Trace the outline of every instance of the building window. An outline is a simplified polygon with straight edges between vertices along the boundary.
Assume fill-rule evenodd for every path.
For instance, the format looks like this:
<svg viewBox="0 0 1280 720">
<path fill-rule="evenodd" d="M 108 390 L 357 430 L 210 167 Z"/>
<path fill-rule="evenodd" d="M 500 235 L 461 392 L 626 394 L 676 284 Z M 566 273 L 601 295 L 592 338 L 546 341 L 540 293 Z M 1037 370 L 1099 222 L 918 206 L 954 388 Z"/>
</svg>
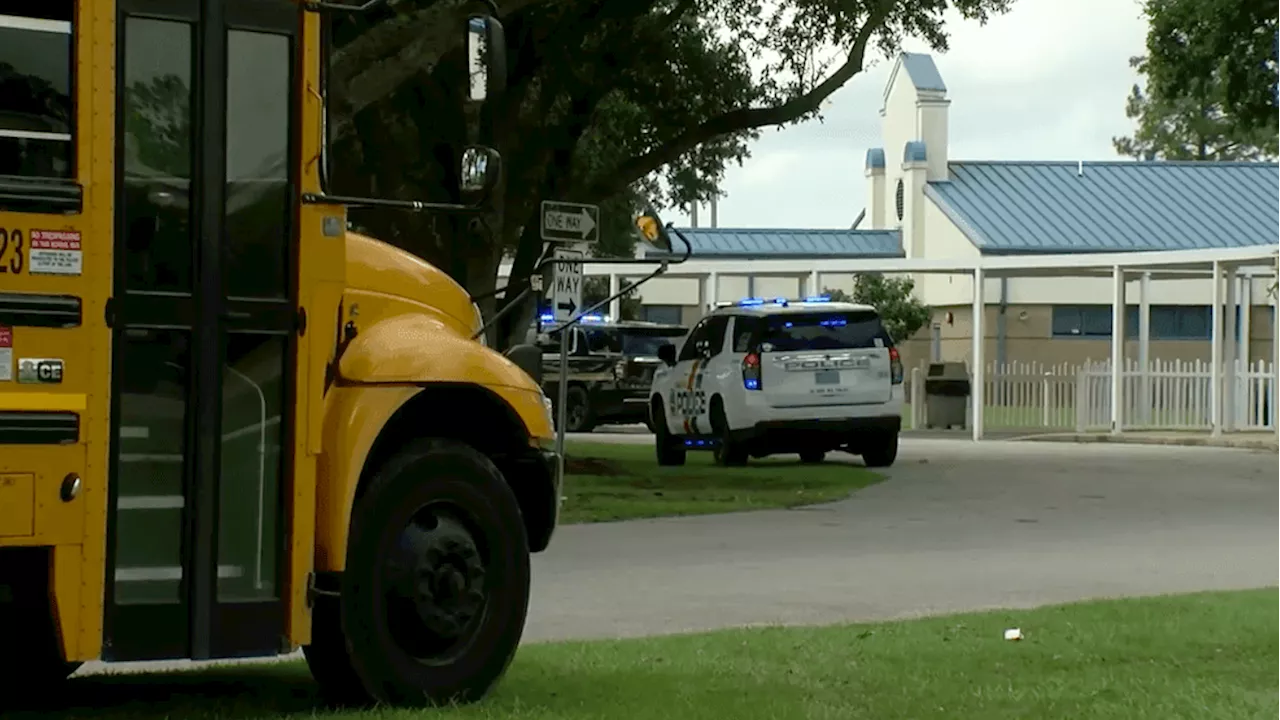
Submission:
<svg viewBox="0 0 1280 720">
<path fill-rule="evenodd" d="M 71 178 L 74 173 L 74 144 L 75 105 L 73 97 L 73 28 L 74 0 L 47 0 L 39 3 L 20 3 L 17 10 L 0 9 L 0 175 L 52 178 Z"/>
<path fill-rule="evenodd" d="M 1150 336 L 1152 340 L 1209 340 L 1212 322 L 1210 306 L 1187 306 L 1151 305 L 1150 310 Z M 1054 306 L 1052 317 L 1052 336 L 1059 337 L 1110 338 L 1112 333 L 1111 306 L 1093 305 L 1089 306 Z M 1126 308 L 1125 334 L 1128 339 L 1137 338 L 1139 333 L 1139 308 L 1132 305 Z M 1237 308 L 1235 328 L 1238 339 L 1240 331 L 1241 311 Z"/>
<path fill-rule="evenodd" d="M 1052 313 L 1052 336 L 1059 337 L 1110 338 L 1112 331 L 1112 310 L 1110 306 L 1054 306 Z M 1137 318 L 1137 308 L 1129 308 L 1130 314 L 1126 324 L 1136 328 Z"/>
<path fill-rule="evenodd" d="M 682 312 L 681 306 L 677 305 L 644 305 L 643 310 L 644 320 L 651 322 L 663 324 L 677 325 L 681 324 Z"/>
</svg>

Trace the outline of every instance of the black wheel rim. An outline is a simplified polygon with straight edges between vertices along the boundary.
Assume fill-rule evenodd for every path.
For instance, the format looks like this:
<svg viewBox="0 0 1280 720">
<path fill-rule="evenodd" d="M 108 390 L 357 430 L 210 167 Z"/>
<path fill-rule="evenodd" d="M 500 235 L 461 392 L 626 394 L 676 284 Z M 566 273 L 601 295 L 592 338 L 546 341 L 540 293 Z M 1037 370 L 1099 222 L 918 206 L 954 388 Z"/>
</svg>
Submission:
<svg viewBox="0 0 1280 720">
<path fill-rule="evenodd" d="M 567 430 L 574 431 L 581 429 L 585 421 L 586 413 L 586 403 L 575 393 L 571 393 L 569 397 L 568 407 L 566 408 L 567 422 Z"/>
<path fill-rule="evenodd" d="M 489 604 L 488 555 L 482 534 L 476 532 L 468 514 L 450 503 L 432 503 L 419 509 L 401 529 L 393 547 L 380 562 L 383 619 L 392 641 L 409 657 L 426 664 L 444 664 L 453 660 L 470 645 L 483 621 Z"/>
</svg>

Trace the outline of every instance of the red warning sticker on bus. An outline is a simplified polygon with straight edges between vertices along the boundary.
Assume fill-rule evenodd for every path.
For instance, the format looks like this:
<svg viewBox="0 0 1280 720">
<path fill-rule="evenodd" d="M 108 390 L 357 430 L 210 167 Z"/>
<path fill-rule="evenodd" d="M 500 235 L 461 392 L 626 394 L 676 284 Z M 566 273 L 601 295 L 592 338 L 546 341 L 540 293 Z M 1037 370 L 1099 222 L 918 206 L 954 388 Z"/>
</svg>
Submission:
<svg viewBox="0 0 1280 720">
<path fill-rule="evenodd" d="M 29 233 L 29 273 L 34 274 L 67 275 L 82 275 L 83 261 L 80 232 L 75 230 L 33 230 Z"/>
<path fill-rule="evenodd" d="M 0 380 L 5 382 L 12 381 L 13 377 L 13 331 L 11 327 L 4 326 L 0 326 Z"/>
</svg>

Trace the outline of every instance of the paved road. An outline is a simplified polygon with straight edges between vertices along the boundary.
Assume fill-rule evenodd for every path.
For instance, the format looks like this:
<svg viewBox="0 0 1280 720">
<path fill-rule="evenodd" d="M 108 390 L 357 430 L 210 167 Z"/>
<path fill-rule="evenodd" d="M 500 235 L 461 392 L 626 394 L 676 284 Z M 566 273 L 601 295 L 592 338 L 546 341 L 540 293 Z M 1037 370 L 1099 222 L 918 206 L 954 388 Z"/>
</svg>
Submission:
<svg viewBox="0 0 1280 720">
<path fill-rule="evenodd" d="M 860 492 L 847 501 L 817 508 L 561 528 L 549 551 L 537 557 L 528 640 L 641 635 L 762 623 L 818 623 L 889 618 L 994 607 L 1023 607 L 1095 597 L 1264 586 L 1277 584 L 1277 456 L 1273 453 L 1201 448 L 990 442 L 904 438 L 900 460 L 883 483 Z M 645 436 L 595 434 L 594 441 L 646 442 Z"/>
<path fill-rule="evenodd" d="M 964 440 L 904 438 L 899 463 L 888 472 L 889 479 L 839 503 L 807 509 L 562 527 L 548 552 L 535 557 L 534 592 L 527 641 L 641 635 L 766 623 L 816 623 L 881 619 L 995 607 L 1023 607 L 1095 597 L 1264 586 L 1277 584 L 1277 456 L 1273 453 L 1207 448 L 1008 442 L 972 443 Z M 651 435 L 595 433 L 572 438 L 603 442 L 649 443 Z M 113 671 L 172 669 L 192 666 L 186 661 L 112 666 Z M 90 662 L 80 674 L 103 672 L 104 666 Z"/>
</svg>

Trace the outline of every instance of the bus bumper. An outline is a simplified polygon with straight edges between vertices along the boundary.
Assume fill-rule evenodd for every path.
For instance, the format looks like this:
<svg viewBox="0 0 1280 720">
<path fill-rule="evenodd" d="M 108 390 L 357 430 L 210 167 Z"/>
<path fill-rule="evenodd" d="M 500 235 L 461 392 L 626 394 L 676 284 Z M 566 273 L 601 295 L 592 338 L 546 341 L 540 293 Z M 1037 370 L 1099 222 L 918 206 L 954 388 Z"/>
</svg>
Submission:
<svg viewBox="0 0 1280 720">
<path fill-rule="evenodd" d="M 563 479 L 559 474 L 560 456 L 553 449 L 544 446 L 531 448 L 516 458 L 511 458 L 514 462 L 502 469 L 518 499 L 524 518 L 531 552 L 541 552 L 547 548 L 558 522 L 563 488 Z"/>
</svg>

